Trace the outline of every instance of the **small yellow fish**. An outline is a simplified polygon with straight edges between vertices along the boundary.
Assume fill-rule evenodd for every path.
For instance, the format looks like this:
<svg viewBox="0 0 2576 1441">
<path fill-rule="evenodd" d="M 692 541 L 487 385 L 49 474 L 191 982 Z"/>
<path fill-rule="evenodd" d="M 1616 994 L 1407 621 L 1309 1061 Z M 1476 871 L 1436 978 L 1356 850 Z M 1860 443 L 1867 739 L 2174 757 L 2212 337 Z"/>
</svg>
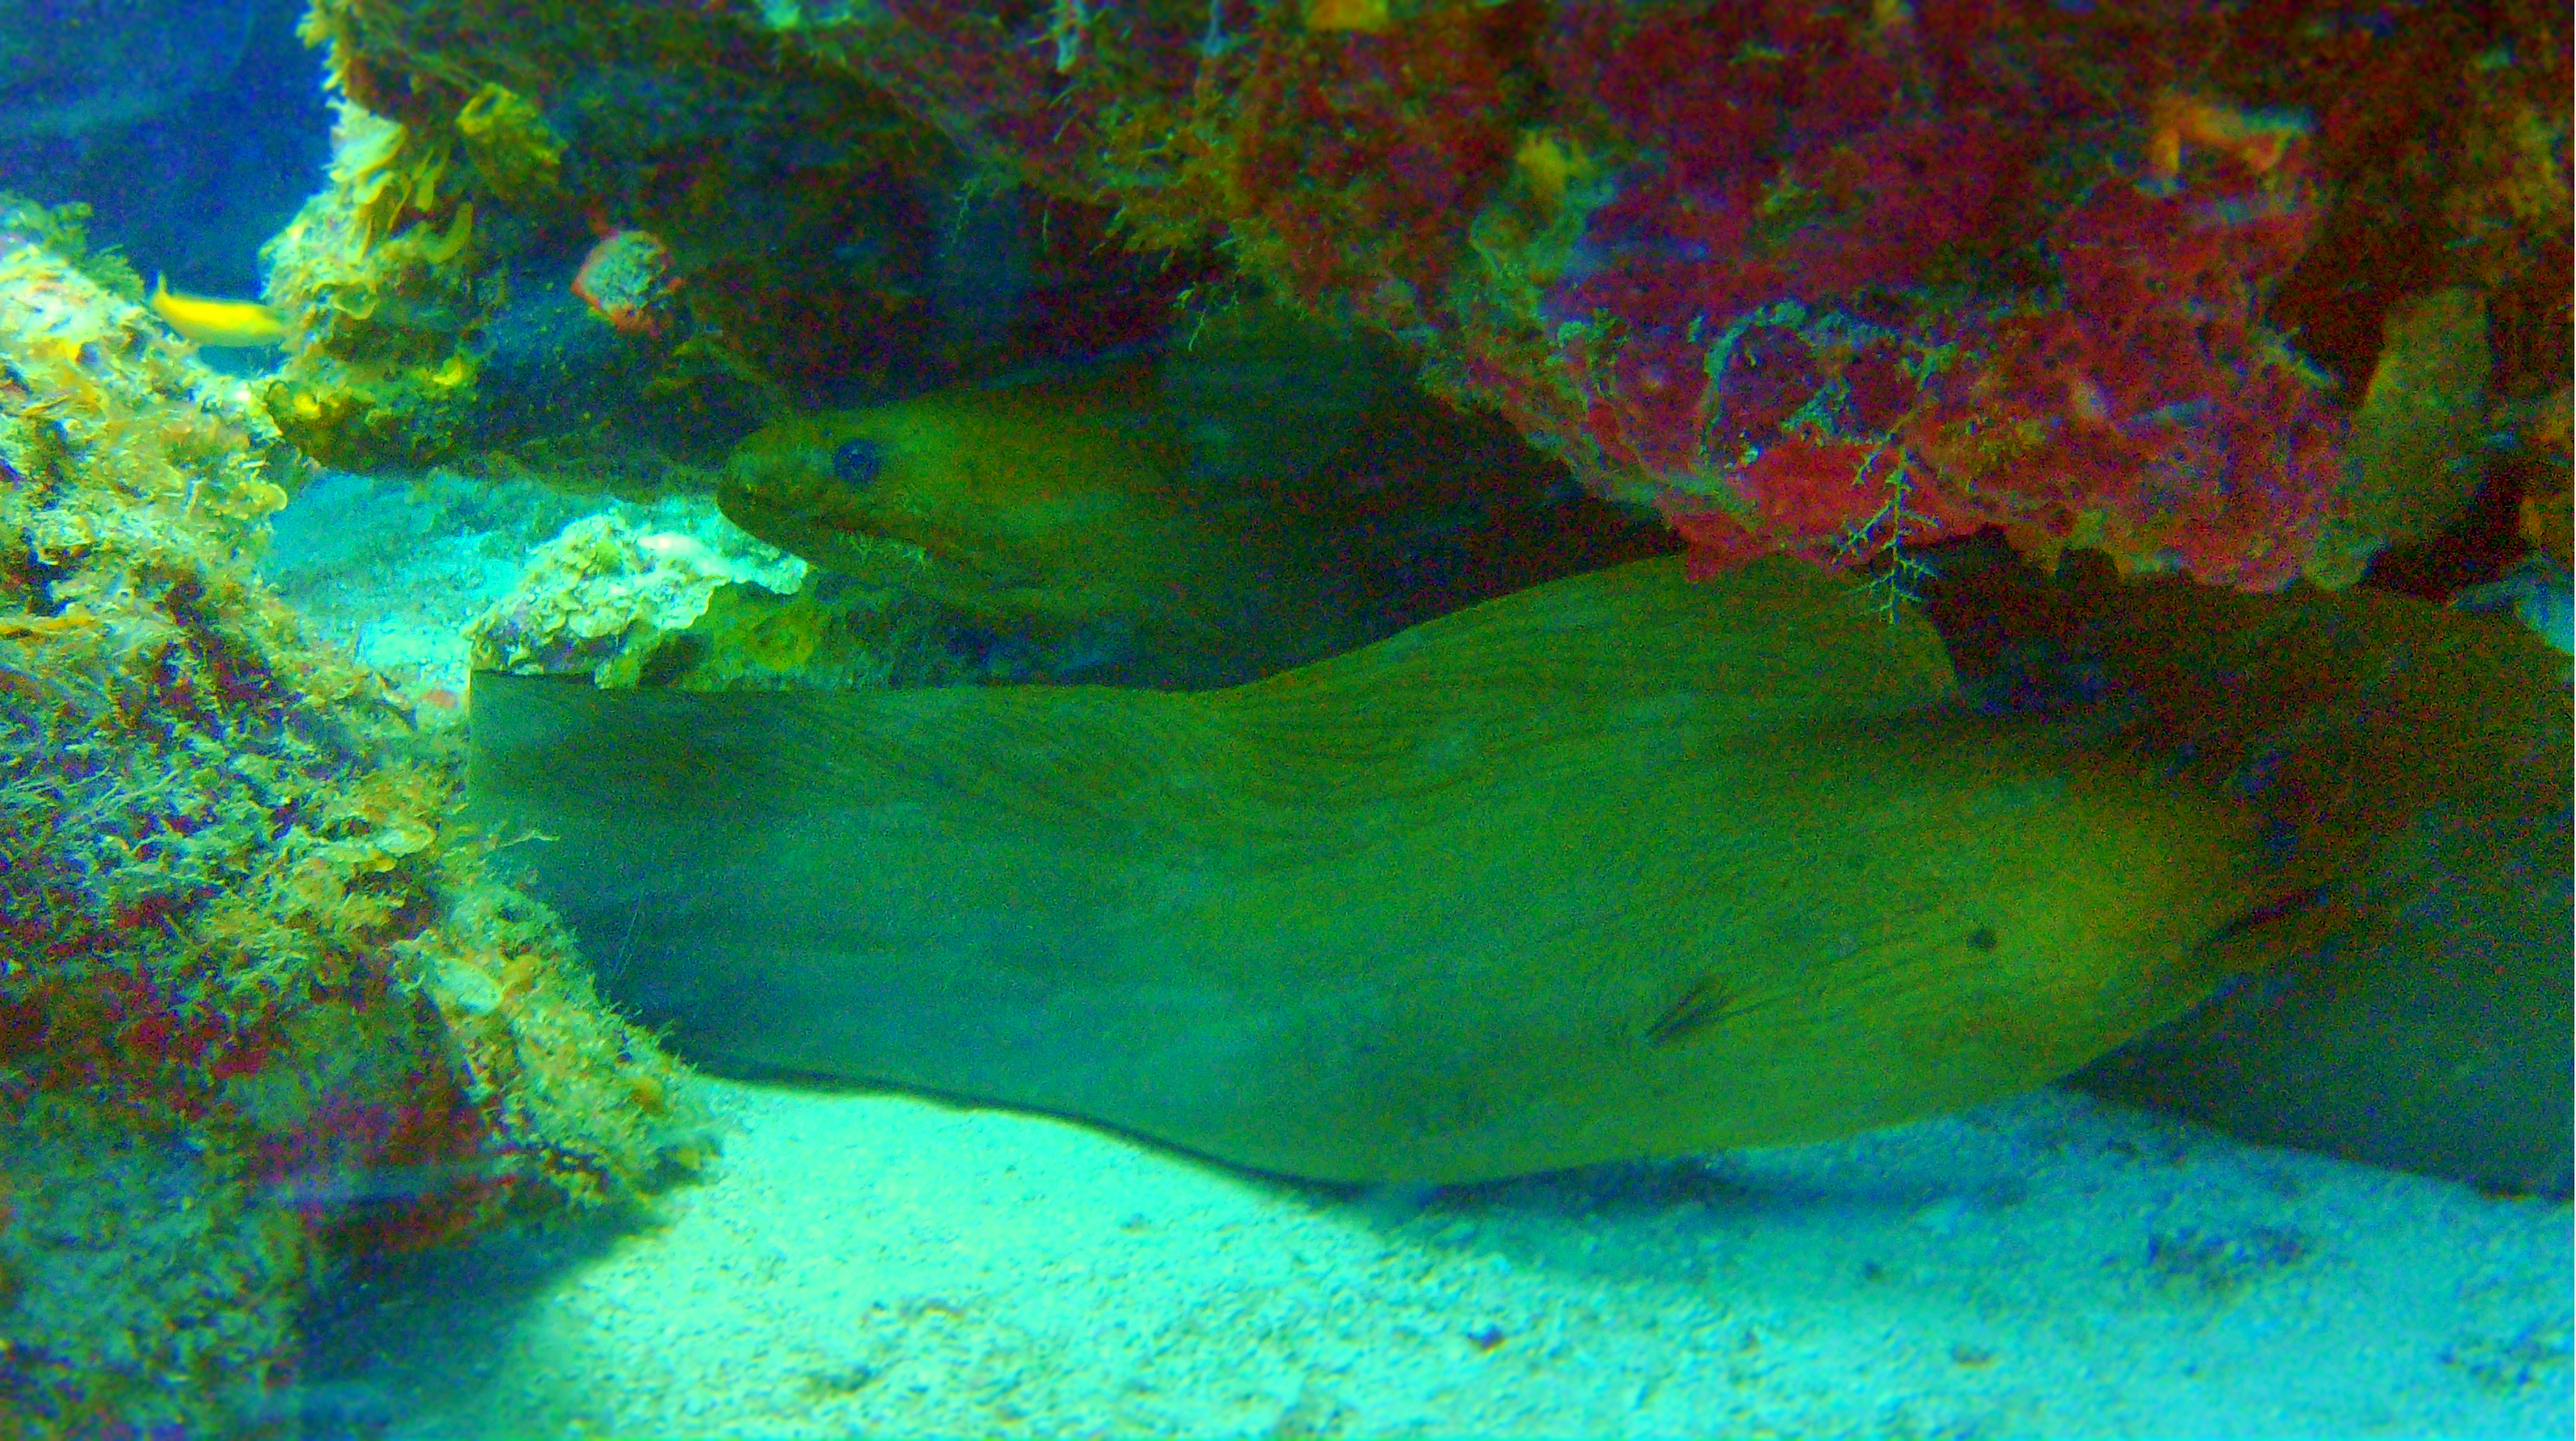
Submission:
<svg viewBox="0 0 2576 1441">
<path fill-rule="evenodd" d="M 287 320 L 273 307 L 257 302 L 213 298 L 169 291 L 164 277 L 156 275 L 155 288 L 149 299 L 150 308 L 178 333 L 200 344 L 212 347 L 256 347 L 277 345 L 286 337 Z"/>
</svg>

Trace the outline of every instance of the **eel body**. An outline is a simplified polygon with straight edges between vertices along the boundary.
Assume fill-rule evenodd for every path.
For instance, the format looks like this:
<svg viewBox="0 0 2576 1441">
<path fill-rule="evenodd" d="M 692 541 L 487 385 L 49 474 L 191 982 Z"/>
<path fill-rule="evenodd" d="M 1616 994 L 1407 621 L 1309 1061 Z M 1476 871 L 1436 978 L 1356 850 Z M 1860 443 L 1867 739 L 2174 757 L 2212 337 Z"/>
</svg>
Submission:
<svg viewBox="0 0 2576 1441">
<path fill-rule="evenodd" d="M 1942 572 L 1929 607 L 1972 694 L 2027 697 L 2110 685 L 2130 698 L 2122 742 L 2190 757 L 2189 770 L 2244 797 L 2334 881 L 2335 900 L 2310 943 L 2284 949 L 2265 970 L 2087 1068 L 2074 1083 L 2115 1100 L 2179 1113 L 2261 1144 L 2298 1146 L 2506 1190 L 2568 1195 L 2576 1012 L 2568 959 L 2576 940 L 2571 864 L 2571 709 L 2566 658 L 2512 617 L 2472 614 L 2378 589 L 2249 596 L 2169 578 L 2123 583 L 2090 563 L 2043 577 L 2014 560 L 1952 547 L 1929 558 Z"/>
<path fill-rule="evenodd" d="M 518 848 L 595 959 L 604 992 L 707 1062 L 887 1083 L 1084 1117 L 1243 1166 L 1333 1181 L 1453 1182 L 1710 1148 L 1827 1138 L 1994 1098 L 2058 1077 L 2208 994 L 2298 886 L 2247 810 L 2058 726 L 1983 720 L 1960 704 L 1931 631 L 1863 617 L 1831 578 L 1778 562 L 1700 586 L 1663 559 L 1582 575 L 1473 607 L 1348 654 L 1225 691 L 1184 693 L 1056 686 L 831 694 L 607 692 L 552 679 L 478 675 L 469 792 L 478 822 L 543 839 Z"/>
</svg>

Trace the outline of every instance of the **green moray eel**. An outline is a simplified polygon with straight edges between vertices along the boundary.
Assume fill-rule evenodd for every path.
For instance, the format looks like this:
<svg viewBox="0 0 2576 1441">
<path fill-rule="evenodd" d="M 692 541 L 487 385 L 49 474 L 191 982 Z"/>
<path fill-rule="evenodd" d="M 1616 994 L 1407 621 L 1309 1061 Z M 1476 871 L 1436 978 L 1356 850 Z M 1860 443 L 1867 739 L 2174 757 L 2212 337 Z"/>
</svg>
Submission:
<svg viewBox="0 0 2576 1441">
<path fill-rule="evenodd" d="M 788 416 L 740 442 L 718 482 L 718 503 L 738 525 L 828 571 L 926 602 L 968 649 L 999 642 L 1006 675 L 1200 689 L 1232 684 L 1351 649 L 1444 609 L 1670 545 L 1664 527 L 1630 525 L 1599 503 L 1565 496 L 1570 478 L 1494 421 L 1456 414 L 1405 386 L 1400 368 L 1352 335 L 1240 306 L 1161 359 L 1079 366 L 1042 379 L 962 386 L 884 406 Z"/>
<path fill-rule="evenodd" d="M 1780 561 L 1701 587 L 1659 559 L 1578 576 L 1475 606 L 1333 659 L 1220 692 L 1033 686 L 794 695 L 603 691 L 551 678 L 476 677 L 470 815 L 509 836 L 595 959 L 604 991 L 703 1061 L 903 1086 L 1082 1117 L 1246 1167 L 1342 1182 L 1454 1182 L 1710 1148 L 1831 1138 L 2040 1085 L 2191 1005 L 2299 908 L 2279 903 L 2314 881 L 2283 868 L 2248 811 L 2064 727 L 1983 720 L 1956 702 L 1949 666 L 1929 628 L 1866 618 L 1832 578 Z"/>
<path fill-rule="evenodd" d="M 766 427 L 737 446 L 718 485 L 719 507 L 742 528 L 825 569 L 928 596 L 968 621 L 1055 653 L 1100 655 L 1112 676 L 1121 657 L 1150 656 L 1160 673 L 1225 680 L 1274 670 L 1357 643 L 1351 605 L 1337 595 L 1326 525 L 1258 484 L 1195 466 L 1148 363 L 1088 369 L 1040 383 L 956 388 L 886 406 L 797 416 Z"/>
<path fill-rule="evenodd" d="M 1352 649 L 1449 608 L 1675 545 L 1668 530 L 1582 496 L 1569 475 L 1496 419 L 1455 412 L 1411 386 L 1412 359 L 1372 332 L 1266 302 L 1236 302 L 1192 321 L 1151 357 L 1084 363 L 964 385 L 878 407 L 787 415 L 738 443 L 718 479 L 717 503 L 743 529 L 873 591 L 901 596 L 985 677 L 1185 688 L 1228 686 Z"/>
<path fill-rule="evenodd" d="M 2293 1145 L 2507 1190 L 2568 1194 L 2576 997 L 2571 997 L 2571 709 L 2565 657 L 2512 617 L 2475 615 L 2374 588 L 2248 596 L 2169 578 L 2123 583 L 2089 561 L 2044 577 L 2009 557 L 1952 546 L 1929 558 L 1940 570 L 1929 604 L 1969 692 L 1995 697 L 2113 686 L 2127 695 L 2118 743 L 2193 757 L 2192 768 L 2242 794 L 2337 882 L 2314 943 L 2282 951 L 2257 984 L 2237 985 L 2089 1067 L 2075 1083 L 2122 1102 L 2172 1110 L 2265 1145 Z"/>
<path fill-rule="evenodd" d="M 1147 611 L 1174 593 L 1195 601 L 1237 563 L 1245 544 L 1224 536 L 1221 516 L 1192 516 L 1173 474 L 1185 463 L 1167 440 L 1138 417 L 1149 414 L 1151 370 L 1134 364 L 1045 384 L 953 389 L 883 407 L 807 414 L 773 424 L 739 445 L 719 486 L 719 504 L 736 524 L 821 566 L 857 575 L 881 571 L 903 545 L 925 552 L 939 564 L 926 583 L 959 608 L 985 616 L 1026 615 L 1063 625 Z"/>
</svg>

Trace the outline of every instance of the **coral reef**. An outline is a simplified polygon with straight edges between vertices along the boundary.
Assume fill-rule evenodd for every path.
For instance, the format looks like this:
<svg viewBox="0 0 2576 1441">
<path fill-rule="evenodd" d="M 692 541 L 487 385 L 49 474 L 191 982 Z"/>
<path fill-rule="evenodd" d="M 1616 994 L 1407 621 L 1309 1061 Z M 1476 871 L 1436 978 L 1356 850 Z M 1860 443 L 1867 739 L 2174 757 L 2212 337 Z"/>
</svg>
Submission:
<svg viewBox="0 0 2576 1441">
<path fill-rule="evenodd" d="M 920 0 L 881 7 L 773 7 L 771 20 L 853 67 L 971 150 L 1010 157 L 1038 184 L 1114 206 L 1141 243 L 1221 232 L 1246 269 L 1307 302 L 1360 313 L 1422 348 L 1427 377 L 1456 398 L 1496 407 L 1603 493 L 1657 500 L 1713 567 L 1779 548 L 1846 562 L 1992 523 L 2041 556 L 2073 545 L 2239 587 L 2272 588 L 2301 573 L 2342 511 L 2337 382 L 2355 398 L 2375 367 L 2382 314 L 2411 296 L 2466 282 L 2508 310 L 2496 397 L 2527 396 L 2565 372 L 2566 297 L 2533 279 L 2562 272 L 2567 241 L 2564 17 L 2523 5 L 2486 16 L 2317 4 L 2248 11 L 2175 3 L 2069 7 L 1497 5 L 1062 7 L 1028 16 Z M 2333 323 L 2320 370 L 2293 351 Z M 2374 269 L 2392 243 L 2411 247 L 2394 281 Z M 2348 537 L 2320 578 L 2350 580 Z"/>
<path fill-rule="evenodd" d="M 2134 560 L 2258 586 L 2288 578 L 2332 489 L 2331 425 L 2294 360 L 2256 320 L 2265 289 L 2298 257 L 2315 205 L 2296 151 L 2260 166 L 2222 147 L 2184 147 L 2176 176 L 2148 174 L 2145 85 L 2082 70 L 2082 37 L 1945 5 L 1848 14 L 1782 6 L 1654 11 L 1575 4 L 1558 9 L 1524 41 L 1550 108 L 1518 118 L 1522 142 L 1493 166 L 1483 208 L 1406 300 L 1441 339 L 1432 371 L 1463 395 L 1496 402 L 1600 489 L 1655 498 L 1711 569 L 1778 548 L 1845 560 L 1994 523 L 2036 550 L 2092 543 Z M 1331 239 L 1286 232 L 1291 257 Z"/>
<path fill-rule="evenodd" d="M 630 686 L 638 682 L 662 639 L 699 621 L 720 589 L 749 584 L 777 596 L 794 596 L 808 571 L 804 562 L 756 542 L 712 516 L 694 532 L 682 530 L 641 531 L 611 515 L 578 520 L 532 555 L 516 588 L 466 627 L 470 668 L 526 674 L 587 674 L 602 686 Z M 776 667 L 787 670 L 812 652 L 810 641 L 800 654 Z M 774 655 L 780 642 L 753 647 Z"/>
<path fill-rule="evenodd" d="M 1170 298 L 1207 267 L 1099 250 L 1105 217 L 989 178 L 871 86 L 821 58 L 770 45 L 715 7 L 641 6 L 606 20 L 587 7 L 506 8 L 477 3 L 390 6 L 322 0 L 305 22 L 346 102 L 329 187 L 270 247 L 272 299 L 311 317 L 309 336 L 266 396 L 287 434 L 324 462 L 362 469 L 512 459 L 567 480 L 576 472 L 635 493 L 672 489 L 664 461 L 694 462 L 789 407 L 880 399 L 1054 353 L 1127 340 L 1160 323 Z"/>
<path fill-rule="evenodd" d="M 2520 3 L 2484 15 L 2311 2 L 2245 12 L 2172 0 L 2072 6 L 1509 3 L 998 5 L 959 0 L 620 8 L 621 30 L 585 14 L 504 28 L 481 0 L 378 6 L 321 0 L 310 21 L 353 100 L 402 122 L 410 145 L 473 151 L 473 198 L 539 228 L 582 213 L 599 236 L 647 233 L 668 246 L 684 330 L 809 403 L 816 375 L 867 368 L 847 354 L 811 364 L 754 349 L 779 337 L 904 335 L 776 279 L 752 254 L 872 256 L 831 291 L 894 306 L 923 282 L 879 264 L 926 233 L 814 212 L 817 195 L 950 189 L 963 222 L 978 196 L 1033 196 L 1052 220 L 1179 266 L 1149 282 L 1095 258 L 1095 294 L 1125 294 L 1133 318 L 1212 287 L 1211 244 L 1236 276 L 1402 340 L 1440 395 L 1501 413 L 1601 495 L 1660 506 L 1710 570 L 1775 550 L 1874 569 L 1891 593 L 1906 588 L 1909 547 L 1993 525 L 2042 558 L 2076 547 L 2242 589 L 2353 581 L 2375 549 L 2422 532 L 2452 502 L 2391 502 L 2458 488 L 2461 473 L 2397 477 L 2387 446 L 2348 465 L 2345 420 L 2431 295 L 2465 297 L 2490 330 L 2489 406 L 2524 407 L 2562 380 L 2567 362 L 2567 66 L 2563 16 Z M 637 122 L 636 56 L 651 51 L 690 88 L 691 127 Z M 752 46 L 786 68 L 752 99 L 744 69 Z M 741 200 L 755 184 L 772 227 L 747 234 Z M 345 427 L 292 418 L 282 422 L 313 444 Z M 776 129 L 792 114 L 805 138 L 782 163 Z M 427 439 L 438 454 L 483 441 L 468 430 Z M 537 248 L 500 240 L 517 275 Z"/>
<path fill-rule="evenodd" d="M 95 212 L 90 203 L 74 201 L 52 206 L 0 191 L 0 228 L 12 234 L 33 238 L 105 290 L 129 300 L 143 300 L 145 293 L 142 279 L 120 247 L 93 245 L 89 224 Z"/>
<path fill-rule="evenodd" d="M 340 1248 L 425 1245 L 508 1217 L 638 1195 L 689 1162 L 703 1143 L 650 1039 L 598 1008 L 564 934 L 544 910 L 483 878 L 490 844 L 451 824 L 458 777 L 452 749 L 420 745 L 368 676 L 317 650 L 246 564 L 304 470 L 244 388 L 200 367 L 137 306 L 108 293 L 24 231 L 0 233 L 0 857 L 0 1175 L 0 1274 L 7 1277 L 10 1385 L 0 1391 L 0 1432 L 95 1436 L 115 1427 L 253 1435 L 292 1427 L 293 1308 Z"/>
<path fill-rule="evenodd" d="M 621 334 L 659 337 L 669 325 L 669 298 L 678 285 L 671 273 L 670 249 L 649 232 L 625 228 L 608 233 L 587 253 L 573 280 L 572 291 L 587 307 Z"/>
</svg>

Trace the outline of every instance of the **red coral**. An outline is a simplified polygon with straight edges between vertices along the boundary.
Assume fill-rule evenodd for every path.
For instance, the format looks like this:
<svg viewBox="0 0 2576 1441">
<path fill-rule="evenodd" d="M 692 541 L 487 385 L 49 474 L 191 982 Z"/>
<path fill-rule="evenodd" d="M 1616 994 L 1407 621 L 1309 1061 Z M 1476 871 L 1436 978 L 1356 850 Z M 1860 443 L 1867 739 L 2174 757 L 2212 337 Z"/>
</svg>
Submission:
<svg viewBox="0 0 2576 1441">
<path fill-rule="evenodd" d="M 1630 339 L 1607 368 L 1607 379 L 1596 402 L 1622 450 L 1638 465 L 1656 474 L 1686 473 L 1694 464 L 1703 398 L 1708 386 L 1703 350 L 1675 334 Z"/>
<path fill-rule="evenodd" d="M 1280 38 L 1263 47 L 1244 86 L 1233 133 L 1238 232 L 1266 237 L 1279 248 L 1286 278 L 1308 300 L 1341 290 L 1391 328 L 1419 323 L 1418 297 L 1437 294 L 1464 250 L 1461 221 L 1482 204 L 1514 152 L 1517 115 L 1528 84 L 1520 62 L 1537 9 L 1535 0 L 1512 0 L 1495 7 L 1458 7 L 1423 15 L 1385 35 L 1324 32 Z"/>
<path fill-rule="evenodd" d="M 643 230 L 617 229 L 602 236 L 585 257 L 570 288 L 590 309 L 624 335 L 658 336 L 668 323 L 668 300 L 677 286 L 668 249 L 659 238 Z"/>
<path fill-rule="evenodd" d="M 2063 308 L 2005 317 L 1969 337 L 1973 353 L 1908 424 L 1908 437 L 1933 461 L 1940 484 L 1981 518 L 2057 531 L 2088 510 L 2109 525 L 2105 540 L 2132 563 L 2181 569 L 2206 580 L 2248 588 L 2274 588 L 2295 577 L 2333 503 L 2339 424 L 2318 399 L 2312 379 L 2256 319 L 2264 288 L 2299 255 L 2314 211 L 2295 172 L 2262 176 L 2242 168 L 2231 190 L 2216 185 L 2160 197 L 2120 181 L 2103 185 L 2059 219 L 2051 240 L 2066 280 Z M 2017 437 L 2002 464 L 1961 441 L 1978 430 Z"/>
<path fill-rule="evenodd" d="M 1840 406 L 1838 430 L 1860 437 L 1876 437 L 1891 432 L 1914 402 L 1919 385 L 1906 368 L 1903 349 L 1891 338 L 1874 338 L 1859 346 L 1841 367 L 1845 392 Z"/>
<path fill-rule="evenodd" d="M 1116 32 L 1087 71 L 1040 43 L 1048 10 L 987 13 L 941 0 L 889 0 L 895 30 L 852 63 L 979 149 L 998 144 L 1065 195 L 1136 195 L 1149 209 L 1184 191 L 1233 229 L 1234 255 L 1310 303 L 1359 312 L 1422 346 L 1445 393 L 1496 407 L 1601 491 L 1656 489 L 1705 557 L 1779 550 L 1849 558 L 1994 522 L 2040 547 L 2096 536 L 2131 563 L 2260 586 L 2294 574 L 2328 504 L 2336 427 L 2306 374 L 2260 317 L 2269 292 L 2304 249 L 2317 216 L 2296 116 L 2231 109 L 2208 74 L 2234 23 L 2189 7 L 2029 8 L 1976 0 L 1829 6 L 1786 0 L 1643 6 L 1612 0 L 1426 6 L 1361 31 L 1305 29 L 1295 7 L 1273 7 L 1219 44 L 1192 44 L 1176 10 L 1071 10 Z M 1134 144 L 1101 142 L 1109 115 L 1172 139 L 1187 161 L 1138 162 Z M 2273 16 L 2266 35 L 2305 31 Z"/>
<path fill-rule="evenodd" d="M 1809 347 L 1794 329 L 1774 324 L 1754 326 L 1737 337 L 1727 353 L 1720 382 L 1722 401 L 1717 408 L 1716 437 L 1725 447 L 1719 455 L 1756 449 L 1773 440 L 1791 417 L 1814 401 L 1824 381 Z"/>
<path fill-rule="evenodd" d="M 1559 83 L 1632 130 L 1641 148 L 1618 197 L 1594 212 L 1573 266 L 1543 301 L 1604 465 L 1657 479 L 1678 526 L 1709 565 L 1768 549 L 1851 558 L 1996 522 L 2040 545 L 2092 533 L 2134 564 L 2177 567 L 2229 585 L 2275 586 L 2296 573 L 2331 501 L 2336 426 L 2294 358 L 2258 319 L 2264 294 L 2302 252 L 2315 217 L 2292 120 L 2247 120 L 2201 99 L 2183 116 L 2197 147 L 2169 177 L 2137 168 L 2056 206 L 2032 196 L 2035 143 L 2052 125 L 1979 49 L 1976 15 L 1944 11 L 1937 46 L 1914 33 L 1739 8 L 1687 22 L 1670 11 L 1629 31 L 1576 6 L 1554 36 Z M 1922 293 L 1936 266 L 2009 278 L 2034 250 L 2056 265 L 2058 290 Z M 2112 160 L 2077 140 L 2053 164 L 2110 170 Z M 2037 236 L 2015 235 L 2016 215 L 2059 213 Z M 1715 380 L 1678 388 L 1695 353 Z M 2259 129 L 2262 144 L 2220 143 Z M 1944 105 L 1945 88 L 1979 103 Z"/>
<path fill-rule="evenodd" d="M 1692 508 L 1689 501 L 1677 499 L 1669 491 L 1658 505 L 1664 517 L 1690 546 L 1685 562 L 1686 572 L 1691 579 L 1708 579 L 1771 552 L 1775 548 L 1771 539 L 1726 512 Z"/>
</svg>

